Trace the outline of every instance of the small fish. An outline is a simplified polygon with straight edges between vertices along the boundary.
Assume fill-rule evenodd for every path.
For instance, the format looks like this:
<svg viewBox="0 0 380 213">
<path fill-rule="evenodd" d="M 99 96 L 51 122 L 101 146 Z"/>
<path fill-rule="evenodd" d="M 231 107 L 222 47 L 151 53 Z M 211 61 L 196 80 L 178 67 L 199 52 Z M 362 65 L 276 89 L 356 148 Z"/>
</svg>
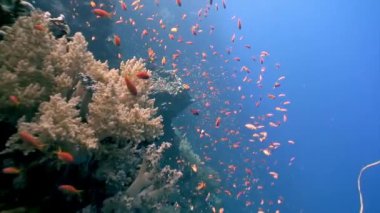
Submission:
<svg viewBox="0 0 380 213">
<path fill-rule="evenodd" d="M 241 21 L 239 18 L 237 24 L 239 30 L 241 30 L 242 26 Z"/>
<path fill-rule="evenodd" d="M 90 4 L 91 7 L 94 8 L 96 7 L 96 3 L 93 1 L 91 1 Z"/>
<path fill-rule="evenodd" d="M 196 164 L 192 164 L 191 167 L 192 171 L 196 173 L 198 170 L 197 165 Z"/>
<path fill-rule="evenodd" d="M 104 10 L 99 8 L 94 8 L 92 12 L 96 15 L 100 17 L 102 17 L 111 18 L 112 16 L 112 14 Z"/>
<path fill-rule="evenodd" d="M 190 88 L 191 87 L 187 84 L 184 84 L 182 85 L 185 90 L 189 90 Z"/>
<path fill-rule="evenodd" d="M 37 138 L 33 136 L 33 135 L 26 131 L 22 131 L 18 133 L 20 134 L 19 135 L 22 140 L 27 143 L 31 145 L 39 150 L 42 150 L 45 145 L 46 144 L 44 144 Z"/>
<path fill-rule="evenodd" d="M 35 26 L 34 24 L 34 29 L 41 31 L 44 31 L 45 29 L 44 25 L 42 24 L 36 24 Z"/>
<path fill-rule="evenodd" d="M 166 65 L 167 61 L 165 56 L 164 56 L 161 61 L 161 63 L 163 66 Z"/>
<path fill-rule="evenodd" d="M 10 98 L 9 99 L 11 103 L 17 106 L 21 103 L 20 102 L 17 96 L 12 95 L 8 97 Z"/>
<path fill-rule="evenodd" d="M 80 195 L 81 192 L 83 192 L 83 190 L 79 190 L 74 187 L 75 186 L 69 185 L 61 185 L 57 187 L 59 188 L 58 189 L 64 193 L 72 195 Z"/>
<path fill-rule="evenodd" d="M 220 127 L 221 119 L 222 118 L 218 117 L 217 118 L 215 122 L 215 127 L 218 128 Z"/>
<path fill-rule="evenodd" d="M 190 110 L 193 115 L 198 116 L 200 114 L 200 110 L 194 109 L 192 109 Z"/>
<path fill-rule="evenodd" d="M 198 186 L 197 184 L 196 190 L 198 190 L 198 191 L 206 188 L 206 183 L 202 181 L 199 183 L 198 182 Z"/>
<path fill-rule="evenodd" d="M 148 31 L 145 29 L 144 29 L 141 34 L 141 38 L 142 38 L 147 35 L 148 35 Z"/>
<path fill-rule="evenodd" d="M 126 75 L 125 77 L 125 81 L 128 89 L 131 94 L 135 96 L 137 95 L 137 90 L 135 86 L 129 79 Z"/>
<path fill-rule="evenodd" d="M 118 35 L 114 35 L 114 45 L 116 46 L 120 46 L 121 42 L 121 40 L 119 36 Z"/>
<path fill-rule="evenodd" d="M 137 73 L 136 76 L 140 79 L 149 79 L 150 78 L 150 74 L 149 76 L 148 72 L 144 71 L 141 71 Z"/>
<path fill-rule="evenodd" d="M 182 6 L 182 4 L 181 0 L 176 0 L 176 4 L 180 7 Z"/>
<path fill-rule="evenodd" d="M 60 149 L 56 152 L 58 159 L 59 159 L 64 162 L 70 164 L 68 163 L 72 163 L 74 162 L 74 158 L 72 154 L 68 152 L 63 151 Z"/>
<path fill-rule="evenodd" d="M 172 29 L 171 27 L 171 32 L 176 33 L 178 32 L 178 28 L 177 27 L 173 27 Z"/>
<path fill-rule="evenodd" d="M 12 175 L 18 174 L 22 171 L 21 170 L 15 167 L 5 167 L 7 168 L 3 168 L 2 171 L 4 174 L 14 174 Z"/>
<path fill-rule="evenodd" d="M 127 10 L 127 6 L 125 2 L 120 1 L 121 7 L 123 10 Z"/>
</svg>

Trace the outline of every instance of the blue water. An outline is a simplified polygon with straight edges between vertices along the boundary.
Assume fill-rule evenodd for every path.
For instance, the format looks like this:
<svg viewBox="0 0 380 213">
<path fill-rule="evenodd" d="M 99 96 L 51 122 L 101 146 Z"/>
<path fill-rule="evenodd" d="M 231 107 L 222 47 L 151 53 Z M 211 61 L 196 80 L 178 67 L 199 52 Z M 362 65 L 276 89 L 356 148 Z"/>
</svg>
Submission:
<svg viewBox="0 0 380 213">
<path fill-rule="evenodd" d="M 356 180 L 361 167 L 380 158 L 380 114 L 377 108 L 380 104 L 380 97 L 377 91 L 377 84 L 380 79 L 380 41 L 379 16 L 380 3 L 375 1 L 360 2 L 356 1 L 228 1 L 227 10 L 211 11 L 208 17 L 199 22 L 207 32 L 207 25 L 215 25 L 215 31 L 212 37 L 194 37 L 188 34 L 184 39 L 191 39 L 198 43 L 184 50 L 191 58 L 194 51 L 200 51 L 207 49 L 201 44 L 213 44 L 217 50 L 224 53 L 225 48 L 231 46 L 230 37 L 234 33 L 245 38 L 240 44 L 252 44 L 252 50 L 234 47 L 231 55 L 238 56 L 242 59 L 239 65 L 224 64 L 219 60 L 210 59 L 205 66 L 213 77 L 217 86 L 222 88 L 228 85 L 236 87 L 242 84 L 239 78 L 235 79 L 228 75 L 221 77 L 222 70 L 239 70 L 241 65 L 250 64 L 250 56 L 262 50 L 268 50 L 271 54 L 269 63 L 281 62 L 281 71 L 287 78 L 283 89 L 292 102 L 289 113 L 289 122 L 274 133 L 279 138 L 296 140 L 296 146 L 286 147 L 273 158 L 283 162 L 293 156 L 297 157 L 294 164 L 290 168 L 285 163 L 275 169 L 280 172 L 280 179 L 275 190 L 266 193 L 274 195 L 280 194 L 284 199 L 284 203 L 280 208 L 282 212 L 358 212 L 359 204 Z M 372 168 L 362 177 L 366 212 L 380 212 L 379 197 L 379 186 L 380 168 Z M 182 7 L 178 8 L 170 1 L 161 1 L 160 10 L 170 10 L 167 20 L 171 23 L 180 23 L 180 29 L 188 30 L 192 24 L 198 23 L 195 18 L 189 23 L 182 24 L 179 19 L 181 14 L 189 11 L 193 13 L 206 4 L 184 2 Z M 237 125 L 244 125 L 249 115 L 254 113 L 253 103 L 241 101 L 235 92 L 221 89 L 221 95 L 211 102 L 221 103 L 221 99 L 243 104 L 245 111 L 234 120 L 227 120 Z M 242 150 L 237 151 L 219 146 L 216 154 L 209 154 L 219 160 L 244 167 L 243 156 L 251 156 Z M 208 128 L 216 135 L 220 136 L 224 134 L 210 129 L 218 113 L 212 110 L 204 111 L 208 115 L 194 118 L 188 117 L 182 122 L 193 122 L 200 127 Z M 255 212 L 257 207 L 244 207 L 243 201 L 226 198 L 226 211 Z M 194 127 L 190 127 L 188 134 L 195 146 L 202 150 L 202 142 L 194 132 Z M 206 90 L 206 85 L 202 86 L 199 73 L 192 73 L 196 80 L 188 82 L 197 89 Z M 236 21 L 231 21 L 231 16 L 237 16 L 243 21 L 243 28 L 240 32 L 236 30 Z M 257 199 L 261 193 L 252 192 L 246 199 Z M 242 94 L 252 94 L 251 87 L 243 87 Z M 233 181 L 227 180 L 224 187 L 230 189 Z M 236 179 L 242 179 L 245 173 L 236 173 Z M 202 104 L 196 102 L 192 108 L 202 108 Z M 179 48 L 168 44 L 168 50 Z M 224 171 L 221 167 L 214 163 L 217 169 Z M 243 141 L 249 138 L 239 138 Z"/>
<path fill-rule="evenodd" d="M 222 188 L 232 191 L 233 197 L 224 196 L 226 212 L 257 212 L 261 197 L 276 201 L 279 196 L 284 202 L 277 207 L 283 212 L 305 212 L 310 213 L 331 212 L 342 213 L 359 211 L 359 200 L 356 182 L 361 167 L 367 164 L 380 159 L 380 97 L 377 84 L 380 80 L 380 1 L 305 1 L 299 0 L 289 1 L 229 0 L 225 11 L 221 5 L 221 1 L 213 1 L 219 5 L 218 13 L 212 7 L 208 16 L 199 20 L 196 14 L 200 8 L 204 8 L 208 1 L 183 1 L 182 7 L 178 7 L 173 0 L 161 0 L 159 8 L 150 1 L 144 2 L 144 15 L 132 15 L 117 8 L 117 14 L 125 13 L 136 20 L 139 32 L 134 33 L 132 29 L 121 25 L 110 26 L 113 32 L 122 36 L 122 44 L 119 50 L 124 59 L 134 56 L 147 57 L 146 50 L 150 47 L 156 50 L 158 63 L 164 55 L 169 59 L 176 49 L 182 50 L 178 66 L 191 70 L 189 75 L 184 71 L 178 72 L 191 87 L 191 93 L 196 101 L 176 120 L 177 127 L 182 126 L 196 151 L 202 156 L 208 156 L 214 159 L 206 163 L 224 175 Z M 273 111 L 274 106 L 265 101 L 260 108 L 255 108 L 255 101 L 273 88 L 258 90 L 255 85 L 260 64 L 251 60 L 252 55 L 258 56 L 262 49 L 271 52 L 265 63 L 268 69 L 265 79 L 271 83 L 282 74 L 287 77 L 280 89 L 292 103 L 289 107 L 288 122 L 277 129 L 268 130 L 272 141 L 281 141 L 284 145 L 269 158 L 257 157 L 251 153 L 262 149 L 261 145 L 253 145 L 248 142 L 252 133 L 243 127 L 250 121 L 249 117 Z M 235 199 L 236 195 L 243 187 L 241 182 L 247 176 L 243 168 L 252 168 L 262 178 L 267 166 L 281 174 L 274 187 L 268 187 L 261 191 L 252 189 L 239 199 Z M 362 178 L 365 212 L 380 212 L 380 180 L 380 168 L 371 168 Z M 157 29 L 167 46 L 166 52 L 159 48 L 157 43 L 148 41 L 150 36 L 140 40 L 141 29 Z M 188 46 L 171 41 L 166 36 L 170 28 L 178 23 L 184 41 L 192 40 L 195 44 Z M 167 26 L 166 30 L 160 29 L 157 20 L 153 23 L 146 21 L 146 17 L 157 12 Z M 247 75 L 254 79 L 252 84 L 242 83 L 245 74 L 239 70 L 245 64 L 253 71 Z M 203 32 L 196 37 L 190 34 L 190 26 L 200 23 Z M 197 128 L 206 130 L 212 137 L 200 139 Z M 223 54 L 223 58 L 213 57 L 208 45 L 213 45 L 216 51 Z M 235 174 L 228 175 L 227 164 L 239 167 Z M 207 52 L 207 62 L 200 63 L 201 58 L 193 53 Z M 222 116 L 221 109 L 238 112 L 232 116 Z M 215 130 L 214 123 L 218 116 L 222 117 L 221 127 Z M 195 117 L 189 113 L 189 109 L 200 109 L 201 114 Z M 212 143 L 223 137 L 229 137 L 228 143 Z M 240 142 L 243 148 L 235 149 L 229 147 L 235 142 Z M 240 130 L 238 135 L 227 135 L 226 130 Z M 239 17 L 242 21 L 242 30 L 237 30 L 236 21 Z M 266 187 L 271 181 L 269 176 L 261 180 Z M 245 207 L 245 202 L 251 200 L 256 201 L 253 206 Z M 296 145 L 286 145 L 286 140 L 296 140 Z M 216 28 L 213 34 L 208 36 L 210 25 Z M 236 40 L 233 45 L 229 39 L 236 32 Z M 186 21 L 181 20 L 182 13 L 187 13 L 188 17 Z M 241 57 L 240 63 L 232 61 L 232 57 Z M 226 53 L 226 48 L 233 48 L 230 57 Z M 293 165 L 288 166 L 290 157 L 295 157 Z M 274 67 L 275 62 L 282 66 L 277 72 Z M 209 89 L 210 85 L 217 88 L 215 94 Z M 277 205 L 267 208 L 273 213 Z M 251 45 L 252 49 L 243 48 L 247 44 Z M 208 102 L 212 105 L 208 108 L 203 105 Z M 243 161 L 247 158 L 251 159 L 250 164 Z M 224 63 L 225 59 L 230 59 L 230 63 Z M 240 95 L 245 95 L 246 99 L 242 100 Z M 239 183 L 235 189 L 232 183 Z M 245 37 L 239 42 L 239 36 Z M 231 101 L 227 106 L 224 101 Z M 203 72 L 210 77 L 204 77 Z M 237 91 L 239 85 L 242 89 Z"/>
</svg>

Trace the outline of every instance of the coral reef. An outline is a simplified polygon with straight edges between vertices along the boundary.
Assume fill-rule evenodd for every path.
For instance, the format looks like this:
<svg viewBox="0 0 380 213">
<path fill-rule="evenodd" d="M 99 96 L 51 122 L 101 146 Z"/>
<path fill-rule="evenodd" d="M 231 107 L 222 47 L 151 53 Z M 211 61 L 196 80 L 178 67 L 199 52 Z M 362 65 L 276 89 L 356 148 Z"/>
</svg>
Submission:
<svg viewBox="0 0 380 213">
<path fill-rule="evenodd" d="M 121 192 L 110 198 L 105 201 L 103 211 L 106 212 L 129 212 L 138 209 L 143 212 L 146 211 L 159 210 L 164 207 L 167 206 L 168 196 L 174 192 L 175 185 L 180 177 L 182 177 L 182 173 L 179 171 L 171 169 L 167 165 L 161 169 L 159 166 L 159 162 L 162 156 L 162 152 L 170 147 L 170 143 L 162 143 L 160 147 L 156 147 L 154 144 L 147 147 L 144 158 L 138 173 L 132 184 L 123 192 Z"/>
<path fill-rule="evenodd" d="M 33 12 L 31 16 L 19 18 L 12 27 L 6 29 L 4 40 L 0 42 L 0 75 L 3 80 L 0 84 L 0 120 L 2 124 L 15 127 L 13 135 L 7 139 L 6 146 L 0 156 L 3 172 L 0 176 L 0 180 L 4 180 L 4 184 L 11 182 L 0 194 L 0 198 L 9 202 L 0 204 L 4 209 L 39 206 L 41 211 L 51 211 L 57 206 L 68 211 L 78 210 L 88 205 L 88 209 L 99 209 L 103 200 L 109 197 L 104 203 L 103 211 L 111 208 L 117 212 L 127 209 L 142 211 L 148 211 L 161 208 L 169 209 L 173 206 L 166 203 L 171 194 L 177 190 L 176 185 L 182 173 L 159 163 L 164 150 L 170 148 L 170 143 L 164 142 L 158 146 L 153 142 L 163 134 L 162 116 L 157 116 L 157 110 L 154 106 L 152 79 L 139 78 L 138 73 L 143 72 L 151 76 L 151 71 L 147 70 L 142 60 L 134 58 L 122 63 L 119 69 L 109 69 L 106 63 L 96 61 L 91 53 L 87 51 L 87 43 L 81 33 L 76 33 L 71 39 L 55 37 L 49 27 L 49 17 L 40 12 Z M 29 201 L 27 196 L 36 184 L 40 187 L 39 194 Z M 71 196 L 66 195 L 61 189 L 71 188 Z M 18 192 L 8 186 L 14 186 L 18 182 Z M 76 205 L 64 205 L 66 201 Z M 45 180 L 43 185 L 39 182 Z"/>
<path fill-rule="evenodd" d="M 183 172 L 183 177 L 180 181 L 181 196 L 186 198 L 189 200 L 181 200 L 182 205 L 191 206 L 196 209 L 200 208 L 202 206 L 207 206 L 211 212 L 212 207 L 216 207 L 218 208 L 222 207 L 222 203 L 219 196 L 220 190 L 220 179 L 219 175 L 216 171 L 209 167 L 204 165 L 200 157 L 193 150 L 191 145 L 188 141 L 186 137 L 181 135 L 179 131 L 175 129 L 175 133 L 180 139 L 179 148 L 179 156 L 188 166 Z M 196 190 L 196 193 L 192 193 L 188 194 L 189 191 L 194 191 L 195 186 L 201 182 L 205 184 L 206 188 L 201 190 Z M 189 169 L 196 164 L 196 173 L 193 169 Z"/>
</svg>

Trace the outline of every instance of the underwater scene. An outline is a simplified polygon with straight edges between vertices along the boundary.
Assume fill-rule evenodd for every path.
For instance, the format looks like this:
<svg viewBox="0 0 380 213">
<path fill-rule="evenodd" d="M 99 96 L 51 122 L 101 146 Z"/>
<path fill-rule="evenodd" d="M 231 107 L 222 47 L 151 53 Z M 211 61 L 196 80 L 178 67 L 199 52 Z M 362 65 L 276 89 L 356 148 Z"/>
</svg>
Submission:
<svg viewBox="0 0 380 213">
<path fill-rule="evenodd" d="M 380 213 L 380 97 L 378 86 L 380 73 L 380 1 L 273 0 L 0 0 L 0 213 L 53 213 L 58 212 L 103 213 L 188 213 Z"/>
</svg>

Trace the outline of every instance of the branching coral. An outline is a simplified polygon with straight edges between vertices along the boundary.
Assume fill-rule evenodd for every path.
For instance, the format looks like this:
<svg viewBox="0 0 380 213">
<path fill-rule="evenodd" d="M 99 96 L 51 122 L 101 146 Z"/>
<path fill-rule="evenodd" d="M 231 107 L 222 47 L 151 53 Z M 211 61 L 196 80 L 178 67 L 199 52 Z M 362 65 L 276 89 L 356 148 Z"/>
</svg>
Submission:
<svg viewBox="0 0 380 213">
<path fill-rule="evenodd" d="M 87 51 L 87 43 L 81 34 L 77 33 L 70 39 L 63 37 L 57 40 L 48 29 L 48 18 L 39 12 L 33 12 L 30 17 L 22 17 L 8 30 L 4 40 L 0 42 L 0 112 L 0 121 L 17 126 L 17 132 L 9 138 L 2 156 L 20 156 L 20 151 L 33 161 L 25 164 L 33 167 L 22 171 L 26 177 L 38 166 L 44 167 L 46 160 L 53 156 L 55 160 L 60 160 L 56 150 L 64 150 L 66 155 L 74 155 L 76 160 L 81 157 L 87 161 L 75 161 L 77 168 L 87 168 L 90 174 L 86 176 L 104 182 L 107 196 L 111 196 L 104 204 L 104 209 L 110 208 L 116 210 L 144 209 L 149 210 L 165 207 L 163 203 L 174 190 L 182 173 L 167 166 L 161 167 L 160 160 L 165 149 L 170 147 L 170 143 L 162 143 L 159 147 L 151 143 L 163 134 L 162 119 L 154 105 L 155 100 L 149 96 L 153 93 L 152 80 L 152 72 L 146 69 L 142 59 L 135 58 L 121 63 L 120 69 L 109 69 L 107 63 L 96 61 L 91 53 Z M 27 155 L 35 150 L 40 150 L 34 155 Z M 139 77 L 142 71 L 148 78 Z M 109 203 L 119 203 L 111 208 Z M 79 156 L 89 152 L 91 155 Z M 61 172 L 59 168 L 55 172 Z"/>
<path fill-rule="evenodd" d="M 106 76 L 107 82 L 97 84 L 95 93 L 92 101 L 89 106 L 89 123 L 96 132 L 98 137 L 101 139 L 108 137 L 112 137 L 118 140 L 129 140 L 135 143 L 143 141 L 150 141 L 163 134 L 162 127 L 162 116 L 155 117 L 157 110 L 154 106 L 154 100 L 147 97 L 150 90 L 149 81 L 137 78 L 136 73 L 140 71 L 145 70 L 144 65 L 141 60 L 133 59 L 121 64 L 121 76 L 115 71 L 110 71 Z M 137 96 L 132 94 L 126 84 L 125 77 L 129 78 L 136 88 L 138 92 Z"/>
<path fill-rule="evenodd" d="M 169 165 L 161 169 L 160 170 L 159 161 L 162 156 L 163 151 L 171 146 L 170 143 L 161 143 L 161 146 L 157 148 L 154 144 L 147 147 L 147 148 L 143 162 L 137 176 L 125 192 L 119 193 L 113 197 L 110 198 L 105 201 L 103 210 L 106 212 L 123 212 L 130 211 L 134 209 L 138 209 L 147 211 L 155 209 L 159 209 L 164 206 L 166 200 L 176 187 L 175 186 L 182 174 L 180 171 L 170 169 Z"/>
<path fill-rule="evenodd" d="M 96 61 L 91 53 L 87 51 L 87 43 L 82 35 L 78 33 L 73 36 L 72 41 L 69 41 L 65 38 L 55 39 L 48 29 L 48 20 L 41 12 L 33 12 L 30 17 L 20 17 L 12 27 L 8 29 L 4 41 L 0 42 L 0 77 L 2 80 L 0 83 L 0 120 L 5 120 L 15 124 L 17 119 L 23 115 L 28 115 L 27 119 L 31 118 L 41 102 L 48 100 L 50 95 L 58 93 L 68 96 L 72 94 L 72 90 L 79 80 L 78 73 L 87 73 L 93 75 L 93 78 L 101 80 L 108 69 L 107 64 Z M 9 97 L 15 97 L 18 101 L 11 101 Z"/>
<path fill-rule="evenodd" d="M 25 122 L 21 120 L 18 125 L 18 133 L 10 138 L 7 144 L 7 151 L 20 150 L 27 154 L 27 153 L 36 149 L 33 145 L 24 141 L 20 135 L 21 132 L 26 132 L 32 135 L 43 144 L 43 150 L 56 150 L 60 147 L 73 151 L 79 151 L 80 148 L 90 149 L 97 148 L 98 144 L 93 130 L 86 124 L 81 122 L 81 118 L 79 116 L 79 111 L 75 107 L 77 106 L 79 99 L 75 98 L 67 102 L 59 95 L 56 95 L 51 97 L 49 102 L 42 103 L 39 108 L 39 112 L 32 122 Z"/>
</svg>

